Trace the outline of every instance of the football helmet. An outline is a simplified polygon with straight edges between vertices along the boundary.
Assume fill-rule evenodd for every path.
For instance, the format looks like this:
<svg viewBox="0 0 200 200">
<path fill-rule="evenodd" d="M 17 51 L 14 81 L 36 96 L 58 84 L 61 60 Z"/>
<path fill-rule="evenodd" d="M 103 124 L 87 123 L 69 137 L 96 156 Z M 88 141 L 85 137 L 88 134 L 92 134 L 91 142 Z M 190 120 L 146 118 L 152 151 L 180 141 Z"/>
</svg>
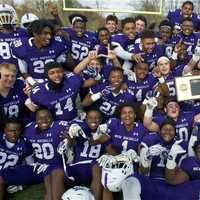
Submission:
<svg viewBox="0 0 200 200">
<path fill-rule="evenodd" d="M 31 13 L 25 13 L 21 18 L 20 27 L 21 25 L 21 27 L 26 29 L 30 23 L 34 21 L 39 20 L 39 16 L 38 18 L 35 14 Z"/>
<path fill-rule="evenodd" d="M 5 25 L 15 25 L 17 22 L 17 15 L 15 9 L 11 6 L 7 4 L 0 4 L 0 26 Z"/>
<path fill-rule="evenodd" d="M 89 188 L 81 186 L 76 186 L 68 190 L 62 195 L 61 200 L 95 200 L 95 199 L 94 195 L 91 192 Z"/>
<path fill-rule="evenodd" d="M 132 162 L 128 161 L 129 162 L 120 162 L 116 164 L 110 165 L 107 166 L 102 168 L 102 176 L 101 181 L 104 187 L 108 189 L 109 191 L 114 192 L 119 192 L 122 188 L 122 183 L 125 178 L 132 174 L 133 174 L 134 171 Z"/>
</svg>

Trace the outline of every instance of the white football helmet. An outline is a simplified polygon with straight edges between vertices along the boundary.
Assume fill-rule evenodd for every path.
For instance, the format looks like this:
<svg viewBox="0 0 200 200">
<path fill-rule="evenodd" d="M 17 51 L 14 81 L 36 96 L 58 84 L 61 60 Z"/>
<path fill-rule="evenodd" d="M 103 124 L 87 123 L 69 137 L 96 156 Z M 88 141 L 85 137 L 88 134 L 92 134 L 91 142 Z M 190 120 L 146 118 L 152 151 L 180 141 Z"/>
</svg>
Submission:
<svg viewBox="0 0 200 200">
<path fill-rule="evenodd" d="M 125 178 L 132 174 L 133 174 L 134 171 L 132 162 L 120 162 L 116 164 L 111 165 L 113 166 L 108 165 L 108 166 L 102 168 L 102 176 L 101 181 L 104 187 L 108 189 L 109 191 L 113 192 L 117 192 L 121 191 L 122 187 L 122 183 Z"/>
<path fill-rule="evenodd" d="M 94 195 L 91 192 L 89 188 L 81 186 L 76 186 L 68 190 L 62 195 L 61 200 L 95 200 L 95 199 Z"/>
<path fill-rule="evenodd" d="M 35 15 L 36 14 L 30 13 L 25 13 L 21 18 L 20 27 L 21 25 L 21 27 L 26 29 L 28 24 L 30 24 L 30 23 L 39 19 L 40 18 Z"/>
<path fill-rule="evenodd" d="M 17 15 L 15 9 L 11 6 L 7 4 L 0 4 L 0 26 L 5 25 L 15 25 L 17 22 Z"/>
</svg>

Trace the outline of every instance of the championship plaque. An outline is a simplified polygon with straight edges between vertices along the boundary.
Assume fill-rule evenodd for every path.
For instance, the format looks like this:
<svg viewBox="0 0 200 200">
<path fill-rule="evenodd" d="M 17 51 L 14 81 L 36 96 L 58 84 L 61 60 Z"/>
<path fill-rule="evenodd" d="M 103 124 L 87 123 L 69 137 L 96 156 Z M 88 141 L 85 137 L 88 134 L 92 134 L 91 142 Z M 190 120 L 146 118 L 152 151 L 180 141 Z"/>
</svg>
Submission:
<svg viewBox="0 0 200 200">
<path fill-rule="evenodd" d="M 180 101 L 195 99 L 200 99 L 200 75 L 196 76 L 195 76 L 177 77 L 175 79 L 175 83 L 177 96 L 177 100 Z"/>
</svg>

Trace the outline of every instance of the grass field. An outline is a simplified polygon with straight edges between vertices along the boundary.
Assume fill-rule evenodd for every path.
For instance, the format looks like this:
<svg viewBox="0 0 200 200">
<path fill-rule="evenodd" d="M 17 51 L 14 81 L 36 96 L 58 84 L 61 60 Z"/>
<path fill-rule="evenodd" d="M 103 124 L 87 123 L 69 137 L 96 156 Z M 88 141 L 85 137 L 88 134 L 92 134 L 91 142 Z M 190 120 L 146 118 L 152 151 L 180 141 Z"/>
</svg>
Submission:
<svg viewBox="0 0 200 200">
<path fill-rule="evenodd" d="M 26 188 L 24 190 L 11 195 L 9 199 L 12 200 L 42 200 L 44 199 L 44 195 L 43 190 L 44 192 L 43 185 L 44 184 L 40 184 L 36 185 L 33 185 Z"/>
</svg>

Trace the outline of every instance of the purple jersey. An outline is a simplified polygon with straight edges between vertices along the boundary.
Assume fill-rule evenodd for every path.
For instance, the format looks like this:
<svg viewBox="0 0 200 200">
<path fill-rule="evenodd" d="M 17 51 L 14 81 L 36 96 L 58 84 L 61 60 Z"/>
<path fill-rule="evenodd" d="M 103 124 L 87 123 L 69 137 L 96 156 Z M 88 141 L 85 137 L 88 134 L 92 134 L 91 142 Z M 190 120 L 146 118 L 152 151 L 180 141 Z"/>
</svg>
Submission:
<svg viewBox="0 0 200 200">
<path fill-rule="evenodd" d="M 56 91 L 49 89 L 47 81 L 34 88 L 30 96 L 34 104 L 44 106 L 46 107 L 54 113 L 56 117 L 56 119 L 69 121 L 73 119 L 77 116 L 76 99 L 83 81 L 81 77 L 72 73 L 68 73 L 64 78 L 64 85 L 60 90 Z"/>
<path fill-rule="evenodd" d="M 73 163 L 76 163 L 81 161 L 90 160 L 94 161 L 98 158 L 99 158 L 102 153 L 104 149 L 104 145 L 99 144 L 97 145 L 92 145 L 94 146 L 89 145 L 89 141 L 81 136 L 79 137 L 77 137 L 76 140 L 77 142 L 74 151 L 74 158 Z M 90 129 L 85 121 L 76 120 L 71 123 L 73 124 L 78 124 L 82 129 L 87 137 L 87 138 L 91 138 L 92 136 L 91 129 Z"/>
<path fill-rule="evenodd" d="M 27 156 L 32 155 L 33 151 L 33 150 L 29 141 L 22 137 L 20 137 L 12 148 L 8 148 L 6 145 L 5 139 L 4 135 L 0 135 L 0 171 L 7 168 L 16 166 L 17 165 L 22 164 L 22 162 Z"/>
<path fill-rule="evenodd" d="M 26 62 L 27 66 L 28 72 L 33 78 L 39 79 L 43 79 L 45 78 L 44 69 L 44 65 L 48 62 L 52 61 L 56 61 L 58 57 L 64 54 L 67 54 L 67 52 L 69 48 L 67 43 L 63 39 L 59 37 L 54 37 L 56 38 L 53 38 L 48 46 L 44 48 L 40 49 L 34 46 L 33 42 L 33 38 L 27 38 L 24 40 L 16 40 L 12 45 L 12 51 L 15 56 L 20 59 Z"/>
<path fill-rule="evenodd" d="M 185 46 L 186 53 L 185 51 L 184 58 L 185 62 L 190 62 L 188 61 L 192 58 L 192 54 L 193 55 L 195 51 L 195 48 L 198 44 L 199 46 L 200 38 L 200 34 L 198 33 L 192 33 L 188 36 L 186 36 L 181 32 L 179 33 L 173 37 L 173 43 L 177 44 L 180 40 L 182 41 Z"/>
<path fill-rule="evenodd" d="M 169 96 L 173 96 L 172 97 L 176 96 L 175 82 L 174 75 L 171 73 L 169 74 L 168 75 L 163 78 L 165 78 L 165 82 L 168 88 L 169 92 Z"/>
<path fill-rule="evenodd" d="M 1 94 L 0 97 L 0 103 L 2 107 L 3 105 L 5 117 L 9 118 L 12 117 L 16 117 L 23 118 L 24 116 L 25 106 L 24 104 L 27 97 L 23 91 L 24 85 L 23 81 L 17 79 L 14 85 L 10 90 L 7 96 L 5 97 L 4 98 Z"/>
<path fill-rule="evenodd" d="M 175 30 L 180 31 L 181 29 L 181 24 L 184 17 L 181 12 L 181 9 L 177 9 L 174 11 L 169 11 L 167 17 L 170 22 L 174 28 Z M 195 30 L 198 30 L 199 28 L 200 18 L 196 13 L 192 13 L 191 17 L 194 25 Z"/>
<path fill-rule="evenodd" d="M 164 56 L 164 47 L 156 44 L 152 52 L 150 53 L 145 53 L 142 49 L 142 48 L 141 44 L 136 44 L 131 50 L 130 48 L 130 52 L 134 54 L 136 54 L 141 53 L 144 60 L 148 65 L 149 66 L 149 70 L 152 70 L 155 66 L 157 62 L 158 58 L 161 58 L 159 57 Z"/>
<path fill-rule="evenodd" d="M 154 145 L 160 144 L 161 146 L 165 148 L 165 151 L 161 153 L 161 154 L 157 156 L 153 156 L 152 159 L 149 176 L 154 179 L 165 179 L 165 168 L 167 160 L 167 157 L 170 150 L 175 141 L 174 139 L 171 143 L 166 144 L 159 135 L 158 133 L 150 133 L 150 134 L 144 137 L 141 144 L 145 147 L 149 147 L 148 148 Z M 184 141 L 179 144 L 183 147 L 182 148 L 186 150 L 187 149 L 187 145 Z M 180 160 L 182 156 L 180 154 L 180 156 L 178 155 L 176 160 L 177 164 Z"/>
<path fill-rule="evenodd" d="M 69 39 L 71 43 L 71 54 L 75 65 L 76 65 L 86 57 L 88 56 L 89 51 L 93 50 L 96 44 L 97 44 L 97 40 L 94 33 L 92 32 L 86 31 L 82 37 L 77 37 L 76 34 L 72 28 L 64 28 L 63 30 L 67 32 L 69 35 Z"/>
<path fill-rule="evenodd" d="M 122 103 L 129 102 L 133 102 L 135 101 L 135 97 L 133 93 L 131 91 L 127 90 L 128 91 L 120 91 L 119 94 L 116 94 L 112 93 L 105 96 L 102 96 L 100 99 L 95 102 L 91 105 L 97 108 L 101 111 L 104 116 L 105 119 L 107 119 L 113 116 L 117 106 L 118 106 Z M 90 93 L 90 94 L 94 94 L 100 92 L 104 89 L 107 84 L 108 83 L 101 83 L 91 88 Z"/>
<path fill-rule="evenodd" d="M 116 150 L 120 153 L 123 151 L 126 151 L 130 149 L 134 149 L 137 153 L 138 150 L 138 147 L 143 138 L 148 132 L 141 123 L 137 122 L 135 122 L 135 126 L 134 126 L 133 130 L 129 131 L 125 128 L 121 120 L 116 118 L 112 118 L 107 122 L 108 130 L 108 134 L 109 134 L 111 138 L 110 143 L 114 148 Z"/>
<path fill-rule="evenodd" d="M 194 112 L 189 111 L 187 112 L 180 112 L 180 113 L 177 120 L 176 121 L 176 139 L 181 139 L 187 142 L 189 141 L 191 134 L 193 123 L 194 116 Z M 167 117 L 167 116 L 163 114 L 164 115 L 159 115 L 158 113 L 154 113 L 153 120 L 156 123 L 160 126 L 165 120 Z"/>
<path fill-rule="evenodd" d="M 134 46 L 135 42 L 135 38 L 134 40 L 130 40 L 127 35 L 126 35 L 122 33 L 117 33 L 119 34 L 113 35 L 112 34 L 111 43 L 114 48 L 114 46 L 118 46 L 120 44 L 122 47 L 123 48 L 126 50 L 132 49 L 131 48 Z"/>
<path fill-rule="evenodd" d="M 199 160 L 195 157 L 187 157 L 189 158 L 185 158 L 182 162 L 180 168 L 185 171 L 190 178 L 190 180 L 200 180 L 200 160 Z"/>
<path fill-rule="evenodd" d="M 25 137 L 31 142 L 34 152 L 35 158 L 35 162 L 43 163 L 53 165 L 58 165 L 62 166 L 62 159 L 60 154 L 58 154 L 57 150 L 58 144 L 63 140 L 60 136 L 61 133 L 65 131 L 67 126 L 68 126 L 68 122 L 64 121 L 54 121 L 51 125 L 49 129 L 44 131 L 40 131 L 37 127 L 38 125 L 34 122 L 28 125 L 25 129 Z"/>
<path fill-rule="evenodd" d="M 165 55 L 166 56 L 168 56 L 166 57 L 171 58 L 175 44 L 176 44 L 173 39 L 172 37 L 170 38 L 166 41 L 165 42 L 163 45 L 163 46 L 165 50 L 164 49 Z M 160 37 L 160 33 L 158 32 L 156 32 L 156 34 L 158 41 L 158 43 L 161 38 Z"/>
<path fill-rule="evenodd" d="M 146 96 L 147 91 L 151 90 L 155 84 L 156 84 L 158 80 L 153 75 L 149 73 L 145 78 L 144 80 L 140 81 L 136 81 L 136 82 L 128 80 L 126 82 L 128 86 L 129 89 L 132 90 L 135 95 L 135 96 L 137 100 L 137 102 L 141 103 L 145 98 Z"/>
<path fill-rule="evenodd" d="M 191 112 L 181 112 L 176 122 L 176 135 L 177 139 L 181 139 L 187 142 L 188 142 L 190 138 L 193 125 L 194 113 L 194 112 L 189 111 Z"/>
<path fill-rule="evenodd" d="M 18 63 L 16 58 L 12 55 L 10 47 L 11 43 L 15 41 L 16 39 L 20 39 L 23 38 L 28 37 L 28 35 L 26 31 L 24 29 L 20 28 L 16 28 L 16 30 L 10 33 L 6 33 L 0 32 L 0 63 L 4 63 L 3 62 L 15 64 L 18 70 Z"/>
</svg>

